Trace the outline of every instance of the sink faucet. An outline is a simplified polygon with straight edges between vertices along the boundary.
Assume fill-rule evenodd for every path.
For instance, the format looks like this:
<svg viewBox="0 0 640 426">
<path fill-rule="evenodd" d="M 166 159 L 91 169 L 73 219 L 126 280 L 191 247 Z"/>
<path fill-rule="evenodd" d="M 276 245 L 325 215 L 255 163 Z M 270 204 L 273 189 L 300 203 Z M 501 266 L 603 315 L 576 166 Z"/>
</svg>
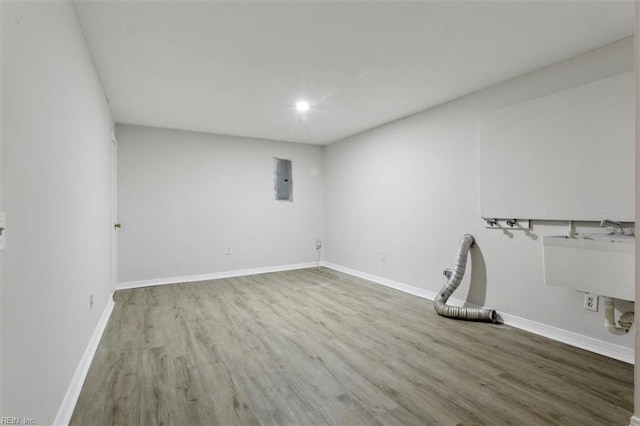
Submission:
<svg viewBox="0 0 640 426">
<path fill-rule="evenodd" d="M 601 221 L 600 226 L 600 227 L 604 227 L 609 226 L 614 227 L 617 234 L 621 234 L 622 232 L 622 226 L 620 222 L 617 222 L 606 219 L 605 219 Z"/>
</svg>

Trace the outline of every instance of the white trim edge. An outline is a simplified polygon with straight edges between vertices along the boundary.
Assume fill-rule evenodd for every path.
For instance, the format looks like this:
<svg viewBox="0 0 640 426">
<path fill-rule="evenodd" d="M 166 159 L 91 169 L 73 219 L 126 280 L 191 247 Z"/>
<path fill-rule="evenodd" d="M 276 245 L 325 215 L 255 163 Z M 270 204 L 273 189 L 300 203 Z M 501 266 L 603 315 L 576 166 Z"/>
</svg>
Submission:
<svg viewBox="0 0 640 426">
<path fill-rule="evenodd" d="M 182 283 L 203 281 L 252 275 L 309 268 L 320 266 L 318 262 L 309 262 L 306 263 L 255 268 L 239 270 L 218 272 L 213 273 L 193 275 L 142 280 L 118 283 L 115 289 L 119 290 L 136 288 L 160 285 Z"/>
<path fill-rule="evenodd" d="M 640 417 L 634 415 L 634 416 L 631 417 L 630 420 L 629 426 L 640 426 Z"/>
<path fill-rule="evenodd" d="M 499 316 L 503 318 L 505 324 L 517 328 L 589 351 L 631 364 L 634 364 L 634 350 L 618 345 L 583 335 L 530 320 L 506 313 L 499 313 Z"/>
<path fill-rule="evenodd" d="M 111 293 L 108 299 L 107 304 L 97 324 L 93 334 L 78 365 L 53 423 L 56 426 L 64 426 L 69 424 L 79 396 L 90 366 L 114 307 L 113 293 Z"/>
<path fill-rule="evenodd" d="M 625 362 L 630 364 L 634 364 L 634 350 L 629 348 L 596 339 L 566 330 L 544 324 L 506 313 L 498 312 L 505 325 L 510 326 L 542 336 L 592 352 Z M 341 272 L 383 285 L 401 291 L 433 301 L 437 293 L 432 291 L 409 285 L 328 262 L 320 262 L 320 265 L 336 271 Z M 448 303 L 460 306 L 464 305 L 473 306 L 465 301 L 451 298 Z"/>
<path fill-rule="evenodd" d="M 392 280 L 356 270 L 339 265 L 322 261 L 319 266 L 323 266 L 336 271 L 341 272 L 383 285 L 417 296 L 434 301 L 436 294 L 438 293 L 432 291 L 401 283 L 397 281 Z"/>
</svg>

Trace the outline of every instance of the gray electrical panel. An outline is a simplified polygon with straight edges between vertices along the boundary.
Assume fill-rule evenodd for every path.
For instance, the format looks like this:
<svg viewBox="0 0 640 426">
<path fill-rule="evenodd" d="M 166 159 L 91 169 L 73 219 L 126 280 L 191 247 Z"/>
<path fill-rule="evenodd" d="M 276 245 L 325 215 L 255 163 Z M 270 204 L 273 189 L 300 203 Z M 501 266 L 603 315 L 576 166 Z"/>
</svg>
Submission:
<svg viewBox="0 0 640 426">
<path fill-rule="evenodd" d="M 281 201 L 288 201 L 292 202 L 292 191 L 293 187 L 292 170 L 292 165 L 291 160 L 274 158 L 275 188 L 276 195 L 274 199 Z"/>
</svg>

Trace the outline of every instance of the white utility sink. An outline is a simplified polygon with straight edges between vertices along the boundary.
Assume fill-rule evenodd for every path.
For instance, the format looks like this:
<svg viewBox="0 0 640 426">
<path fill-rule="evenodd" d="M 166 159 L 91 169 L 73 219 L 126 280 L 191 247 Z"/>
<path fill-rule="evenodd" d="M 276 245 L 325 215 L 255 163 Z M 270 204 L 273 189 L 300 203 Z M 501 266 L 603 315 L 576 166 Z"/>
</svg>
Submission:
<svg viewBox="0 0 640 426">
<path fill-rule="evenodd" d="M 634 301 L 635 271 L 635 238 L 631 236 L 619 235 L 587 234 L 574 239 L 563 236 L 546 236 L 542 237 L 543 247 L 544 281 L 548 285 L 557 286 L 609 297 L 630 301 Z"/>
</svg>

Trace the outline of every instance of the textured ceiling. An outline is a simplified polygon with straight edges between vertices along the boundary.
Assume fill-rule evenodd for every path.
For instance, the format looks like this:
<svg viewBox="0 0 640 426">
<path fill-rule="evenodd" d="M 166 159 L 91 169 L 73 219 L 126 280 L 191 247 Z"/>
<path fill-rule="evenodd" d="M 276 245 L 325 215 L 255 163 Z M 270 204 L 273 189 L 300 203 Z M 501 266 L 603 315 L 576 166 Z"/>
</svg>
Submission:
<svg viewBox="0 0 640 426">
<path fill-rule="evenodd" d="M 234 2 L 119 2 L 79 1 L 74 4 L 117 122 L 305 143 L 326 144 L 634 34 L 633 1 L 545 2 L 516 1 L 512 2 L 458 1 L 436 2 Z M 312 108 L 303 115 L 295 111 L 294 103 L 301 98 L 309 100 Z"/>
</svg>

